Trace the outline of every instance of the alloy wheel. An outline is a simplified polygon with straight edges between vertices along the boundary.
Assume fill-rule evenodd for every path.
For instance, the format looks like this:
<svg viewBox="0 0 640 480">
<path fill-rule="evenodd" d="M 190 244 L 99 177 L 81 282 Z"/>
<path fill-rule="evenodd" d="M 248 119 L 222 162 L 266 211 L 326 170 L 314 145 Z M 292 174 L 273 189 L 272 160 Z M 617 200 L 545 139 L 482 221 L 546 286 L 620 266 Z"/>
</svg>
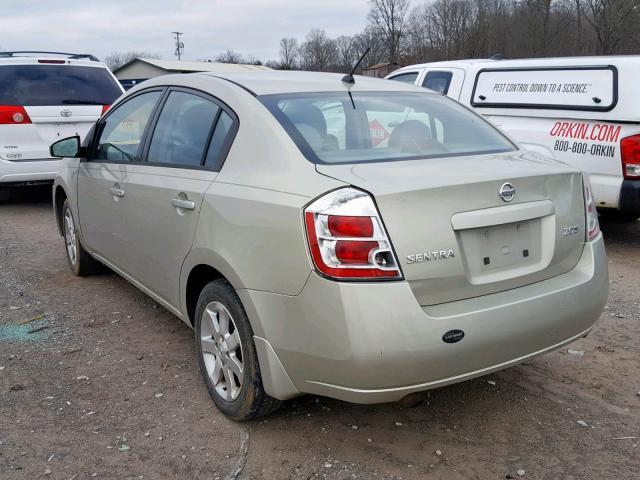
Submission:
<svg viewBox="0 0 640 480">
<path fill-rule="evenodd" d="M 67 208 L 64 213 L 64 233 L 66 246 L 69 259 L 70 263 L 74 266 L 76 265 L 77 257 L 77 250 L 76 233 L 72 214 L 69 208 Z"/>
<path fill-rule="evenodd" d="M 218 301 L 211 302 L 205 307 L 201 321 L 200 341 L 202 354 L 208 377 L 211 381 L 217 394 L 223 399 L 228 402 L 236 400 L 240 394 L 242 388 L 244 368 L 241 342 L 238 330 L 232 316 L 226 307 Z"/>
</svg>

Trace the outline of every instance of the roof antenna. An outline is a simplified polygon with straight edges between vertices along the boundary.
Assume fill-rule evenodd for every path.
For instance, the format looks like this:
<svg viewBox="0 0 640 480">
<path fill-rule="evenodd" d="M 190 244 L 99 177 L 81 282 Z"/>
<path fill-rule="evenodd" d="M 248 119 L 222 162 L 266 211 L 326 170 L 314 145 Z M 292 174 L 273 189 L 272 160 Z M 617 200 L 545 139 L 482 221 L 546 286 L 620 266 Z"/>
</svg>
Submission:
<svg viewBox="0 0 640 480">
<path fill-rule="evenodd" d="M 351 92 L 351 88 L 355 85 L 355 80 L 353 75 L 358 67 L 370 50 L 369 46 L 359 59 L 349 74 L 343 76 L 341 80 L 347 88 L 348 94 L 352 104 L 353 109 L 356 109 L 355 103 Z"/>
<path fill-rule="evenodd" d="M 355 80 L 353 76 L 353 75 L 365 57 L 369 52 L 370 51 L 370 47 L 368 47 L 364 53 L 362 55 L 349 74 L 343 76 L 341 80 L 343 82 L 349 84 L 355 84 Z"/>
</svg>

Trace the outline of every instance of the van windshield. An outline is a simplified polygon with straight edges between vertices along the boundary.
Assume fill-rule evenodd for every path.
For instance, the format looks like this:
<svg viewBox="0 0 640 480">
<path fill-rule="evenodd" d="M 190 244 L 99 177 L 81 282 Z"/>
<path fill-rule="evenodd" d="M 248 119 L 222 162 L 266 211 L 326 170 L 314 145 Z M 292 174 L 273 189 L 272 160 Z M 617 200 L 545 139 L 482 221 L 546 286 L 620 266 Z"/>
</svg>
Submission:
<svg viewBox="0 0 640 480">
<path fill-rule="evenodd" d="M 105 68 L 67 65 L 47 65 L 6 65 L 0 66 L 0 105 L 43 106 L 78 105 L 111 105 L 123 92 Z"/>
<path fill-rule="evenodd" d="M 345 91 L 316 93 L 265 95 L 258 97 L 283 126 L 305 156 L 314 163 L 338 164 L 347 163 L 392 161 L 494 153 L 514 151 L 516 147 L 496 129 L 479 116 L 448 98 L 428 93 L 408 92 L 356 92 L 352 93 L 353 101 Z"/>
</svg>

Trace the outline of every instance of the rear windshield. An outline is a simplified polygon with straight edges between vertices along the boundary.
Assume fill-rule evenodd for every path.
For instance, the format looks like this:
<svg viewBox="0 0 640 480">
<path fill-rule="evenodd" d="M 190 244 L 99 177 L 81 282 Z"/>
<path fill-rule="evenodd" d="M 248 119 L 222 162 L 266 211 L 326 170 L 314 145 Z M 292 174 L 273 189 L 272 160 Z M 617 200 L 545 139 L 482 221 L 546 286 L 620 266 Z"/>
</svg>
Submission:
<svg viewBox="0 0 640 480">
<path fill-rule="evenodd" d="M 0 66 L 0 105 L 45 106 L 58 105 L 89 104 L 110 105 L 120 96 L 122 92 L 116 82 L 105 68 L 62 65 L 6 65 Z"/>
<path fill-rule="evenodd" d="M 314 163 L 338 164 L 364 162 L 396 161 L 437 157 L 471 155 L 514 151 L 514 145 L 482 118 L 448 98 L 428 93 L 398 92 L 352 93 L 352 100 L 346 92 L 326 92 L 306 94 L 269 95 L 259 97 L 286 130 L 306 157 Z"/>
</svg>

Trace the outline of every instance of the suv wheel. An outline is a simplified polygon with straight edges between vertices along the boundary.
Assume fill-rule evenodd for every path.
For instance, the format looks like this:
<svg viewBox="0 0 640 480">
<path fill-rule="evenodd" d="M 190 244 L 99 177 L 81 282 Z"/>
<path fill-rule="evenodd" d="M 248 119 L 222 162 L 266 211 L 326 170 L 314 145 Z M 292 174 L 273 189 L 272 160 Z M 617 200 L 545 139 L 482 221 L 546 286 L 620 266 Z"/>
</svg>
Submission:
<svg viewBox="0 0 640 480">
<path fill-rule="evenodd" d="M 75 275 L 84 276 L 95 273 L 101 269 L 101 264 L 88 254 L 84 249 L 78 237 L 74 219 L 68 200 L 65 200 L 62 211 L 62 227 L 65 244 L 65 251 L 70 268 Z"/>
<path fill-rule="evenodd" d="M 201 374 L 209 393 L 218 409 L 233 420 L 247 420 L 271 413 L 279 407 L 280 401 L 271 397 L 264 391 L 251 327 L 241 302 L 235 291 L 227 281 L 221 279 L 208 283 L 200 294 L 196 308 L 195 327 L 196 346 Z"/>
</svg>

